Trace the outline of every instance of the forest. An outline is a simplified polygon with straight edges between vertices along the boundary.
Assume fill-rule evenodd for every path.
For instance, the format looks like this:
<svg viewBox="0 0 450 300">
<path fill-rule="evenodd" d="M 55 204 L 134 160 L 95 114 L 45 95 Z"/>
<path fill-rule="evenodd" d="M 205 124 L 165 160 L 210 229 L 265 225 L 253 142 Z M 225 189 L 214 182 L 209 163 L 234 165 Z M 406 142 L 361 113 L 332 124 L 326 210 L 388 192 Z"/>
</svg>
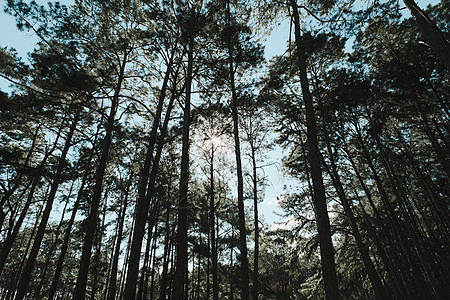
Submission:
<svg viewBox="0 0 450 300">
<path fill-rule="evenodd" d="M 38 41 L 26 58 L 10 45 L 0 47 L 0 77 L 10 85 L 0 92 L 0 299 L 137 299 L 141 300 L 262 299 L 448 299 L 450 292 L 450 59 L 449 32 L 450 2 L 417 3 L 413 0 L 108 0 L 40 1 L 2 0 L 2 10 L 14 17 L 18 30 L 32 34 Z M 296 183 L 277 197 L 284 222 L 268 225 L 258 209 L 270 184 L 266 171 L 272 149 L 280 149 L 277 159 L 284 174 Z M 289 37 L 283 51 L 266 60 L 264 39 L 283 23 L 288 25 Z"/>
</svg>

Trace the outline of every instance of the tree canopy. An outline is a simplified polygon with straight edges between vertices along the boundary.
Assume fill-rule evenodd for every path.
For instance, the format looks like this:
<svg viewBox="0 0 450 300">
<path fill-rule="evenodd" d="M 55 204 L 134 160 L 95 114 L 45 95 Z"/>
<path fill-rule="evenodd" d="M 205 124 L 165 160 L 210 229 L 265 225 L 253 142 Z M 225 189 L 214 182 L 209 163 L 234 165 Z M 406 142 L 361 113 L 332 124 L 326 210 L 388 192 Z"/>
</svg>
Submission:
<svg viewBox="0 0 450 300">
<path fill-rule="evenodd" d="M 445 1 L 425 7 L 412 1 L 275 1 L 207 0 L 115 1 L 79 0 L 41 5 L 33 1 L 5 1 L 3 10 L 14 17 L 19 30 L 31 32 L 39 40 L 27 57 L 21 57 L 12 44 L 0 49 L 0 77 L 11 85 L 0 93 L 0 289 L 1 299 L 196 299 L 445 299 L 450 293 L 450 220 L 449 3 Z M 294 184 L 280 189 L 277 201 L 283 213 L 281 223 L 267 224 L 261 216 L 260 207 L 269 184 L 267 169 L 274 162 Z M 290 23 L 285 50 L 266 60 L 264 38 L 280 23 Z M 270 157 L 273 148 L 285 157 Z"/>
</svg>

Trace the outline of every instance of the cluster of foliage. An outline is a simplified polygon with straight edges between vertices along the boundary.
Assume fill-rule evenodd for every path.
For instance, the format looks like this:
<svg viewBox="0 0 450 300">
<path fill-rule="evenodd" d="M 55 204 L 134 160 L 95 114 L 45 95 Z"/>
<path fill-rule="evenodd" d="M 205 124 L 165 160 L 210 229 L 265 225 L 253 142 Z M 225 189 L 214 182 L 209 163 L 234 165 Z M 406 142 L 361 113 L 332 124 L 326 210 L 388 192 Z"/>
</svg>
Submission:
<svg viewBox="0 0 450 300">
<path fill-rule="evenodd" d="M 414 18 L 405 18 L 400 3 L 375 1 L 366 8 L 352 1 L 276 1 L 206 0 L 118 1 L 77 0 L 69 6 L 49 2 L 48 6 L 9 0 L 4 10 L 16 17 L 18 28 L 32 31 L 40 40 L 25 63 L 12 48 L 0 48 L 0 76 L 11 83 L 12 91 L 0 91 L 0 292 L 2 299 L 312 299 L 443 299 L 450 294 L 450 178 L 448 13 L 450 6 L 444 1 L 422 12 L 412 0 L 403 1 Z M 298 186 L 278 199 L 288 221 L 278 230 L 268 230 L 259 219 L 258 208 L 267 183 L 264 172 L 265 153 L 276 143 L 289 153 L 283 160 L 284 171 L 297 180 Z M 294 35 L 285 52 L 266 63 L 263 58 L 263 47 L 254 39 L 260 28 L 268 29 L 281 18 L 289 18 Z"/>
</svg>

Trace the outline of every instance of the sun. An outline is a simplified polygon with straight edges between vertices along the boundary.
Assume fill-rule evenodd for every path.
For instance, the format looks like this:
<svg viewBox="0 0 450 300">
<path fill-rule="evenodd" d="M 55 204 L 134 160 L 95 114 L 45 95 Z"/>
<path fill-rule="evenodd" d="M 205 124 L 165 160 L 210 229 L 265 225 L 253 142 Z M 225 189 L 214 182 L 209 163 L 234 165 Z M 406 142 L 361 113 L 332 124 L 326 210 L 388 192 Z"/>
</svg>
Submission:
<svg viewBox="0 0 450 300">
<path fill-rule="evenodd" d="M 211 145 L 216 148 L 219 147 L 221 147 L 223 144 L 224 143 L 223 138 L 222 138 L 218 136 L 213 136 L 210 140 Z"/>
</svg>

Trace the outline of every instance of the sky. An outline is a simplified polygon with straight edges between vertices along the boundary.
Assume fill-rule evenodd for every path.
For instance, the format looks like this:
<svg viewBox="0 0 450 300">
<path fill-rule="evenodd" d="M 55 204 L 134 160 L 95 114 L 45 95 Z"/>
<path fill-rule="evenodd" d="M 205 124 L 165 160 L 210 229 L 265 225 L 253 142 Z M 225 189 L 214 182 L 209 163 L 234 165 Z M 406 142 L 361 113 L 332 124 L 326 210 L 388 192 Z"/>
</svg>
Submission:
<svg viewBox="0 0 450 300">
<path fill-rule="evenodd" d="M 284 155 L 280 148 L 276 148 L 266 154 L 273 164 L 265 168 L 265 172 L 268 177 L 269 183 L 266 189 L 265 200 L 259 206 L 260 215 L 265 222 L 271 226 L 276 222 L 282 221 L 278 214 L 282 212 L 278 206 L 276 198 L 280 195 L 285 192 L 283 186 L 295 185 L 294 181 L 285 176 L 281 170 L 281 159 Z M 0 12 L 0 47 L 12 47 L 16 49 L 20 57 L 27 61 L 27 53 L 33 50 L 35 44 L 37 43 L 38 39 L 32 32 L 22 31 L 22 32 L 17 29 L 14 17 L 4 12 L 3 8 L 6 4 L 6 0 L 0 0 L 1 11 Z M 277 27 L 272 32 L 265 40 L 263 44 L 265 47 L 265 57 L 268 62 L 273 56 L 283 54 L 286 49 L 286 44 L 289 39 L 289 23 L 286 19 Z M 7 92 L 10 91 L 9 84 L 5 79 L 0 78 L 0 90 Z M 435 0 L 420 0 L 416 2 L 423 9 L 429 4 L 439 3 Z M 64 4 L 74 3 L 70 0 L 59 1 Z M 40 4 L 44 4 L 49 1 L 35 1 Z"/>
</svg>

